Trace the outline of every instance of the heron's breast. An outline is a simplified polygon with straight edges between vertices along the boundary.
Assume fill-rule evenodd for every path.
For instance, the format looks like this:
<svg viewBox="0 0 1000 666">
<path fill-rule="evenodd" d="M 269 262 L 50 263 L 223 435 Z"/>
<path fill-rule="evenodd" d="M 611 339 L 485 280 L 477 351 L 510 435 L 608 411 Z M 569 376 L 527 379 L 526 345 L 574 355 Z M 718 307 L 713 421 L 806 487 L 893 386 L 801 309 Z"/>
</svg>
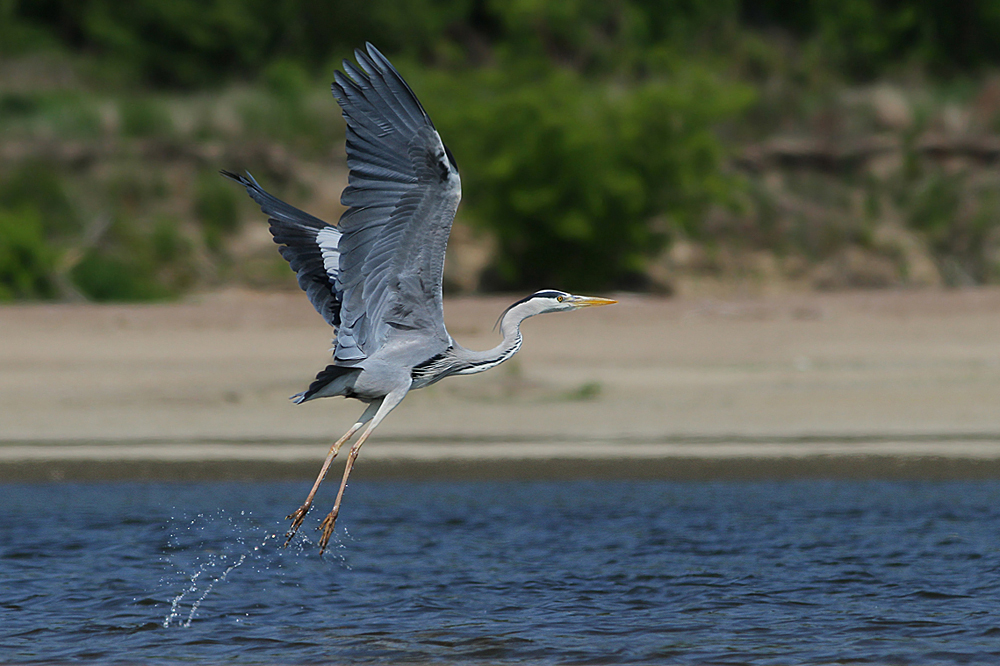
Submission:
<svg viewBox="0 0 1000 666">
<path fill-rule="evenodd" d="M 353 387 L 354 394 L 359 398 L 365 400 L 373 400 L 383 397 L 393 391 L 410 389 L 412 383 L 409 370 L 404 367 L 374 359 L 368 359 L 362 365 L 363 369 Z"/>
</svg>

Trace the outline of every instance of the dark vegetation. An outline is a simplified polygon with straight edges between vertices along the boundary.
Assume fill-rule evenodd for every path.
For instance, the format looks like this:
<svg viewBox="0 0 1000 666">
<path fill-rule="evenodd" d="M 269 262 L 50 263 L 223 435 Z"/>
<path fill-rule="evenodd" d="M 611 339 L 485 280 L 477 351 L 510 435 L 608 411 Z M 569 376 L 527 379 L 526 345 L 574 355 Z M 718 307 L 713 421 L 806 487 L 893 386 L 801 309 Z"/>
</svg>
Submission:
<svg viewBox="0 0 1000 666">
<path fill-rule="evenodd" d="M 453 288 L 676 289 L 696 280 L 782 280 L 820 288 L 989 283 L 1000 280 L 1000 78 L 1000 1 L 748 0 L 699 1 L 397 0 L 352 1 L 290 0 L 0 0 L 0 300 L 42 298 L 110 300 L 159 299 L 233 282 L 259 286 L 293 283 L 266 239 L 241 221 L 254 218 L 252 204 L 215 173 L 220 168 L 251 168 L 267 187 L 332 220 L 339 214 L 334 193 L 343 184 L 342 123 L 327 88 L 333 70 L 352 48 L 370 40 L 390 56 L 417 90 L 460 163 L 466 195 L 458 224 L 468 230 L 454 248 L 485 247 L 478 262 L 452 257 L 449 282 Z"/>
</svg>

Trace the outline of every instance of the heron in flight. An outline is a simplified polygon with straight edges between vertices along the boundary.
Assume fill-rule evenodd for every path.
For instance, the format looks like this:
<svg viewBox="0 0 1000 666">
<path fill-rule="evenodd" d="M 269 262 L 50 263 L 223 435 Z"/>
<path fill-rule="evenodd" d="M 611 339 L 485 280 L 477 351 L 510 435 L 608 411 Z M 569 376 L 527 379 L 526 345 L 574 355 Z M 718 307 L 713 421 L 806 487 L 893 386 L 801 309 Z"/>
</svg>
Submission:
<svg viewBox="0 0 1000 666">
<path fill-rule="evenodd" d="M 337 71 L 331 88 L 346 121 L 346 146 L 349 182 L 340 199 L 346 210 L 335 227 L 270 195 L 252 178 L 222 170 L 221 174 L 241 184 L 269 218 L 269 228 L 282 256 L 288 261 L 313 306 L 335 330 L 333 361 L 315 377 L 308 389 L 292 397 L 295 404 L 333 395 L 354 398 L 368 405 L 358 420 L 333 444 L 303 505 L 291 514 L 286 545 L 299 529 L 329 468 L 342 446 L 367 424 L 366 428 L 350 449 L 334 507 L 321 524 L 320 553 L 324 551 L 334 530 L 348 478 L 362 445 L 380 423 L 411 390 L 426 387 L 450 375 L 469 375 L 492 369 L 512 357 L 522 345 L 520 323 L 535 315 L 609 304 L 615 300 L 575 295 L 552 289 L 540 290 L 512 304 L 500 315 L 499 328 L 504 339 L 490 351 L 472 351 L 460 346 L 446 330 L 443 316 L 442 279 L 446 245 L 461 196 L 461 183 L 457 165 L 416 96 L 391 63 L 370 43 L 355 51 L 358 66 L 344 60 L 344 73 Z"/>
</svg>

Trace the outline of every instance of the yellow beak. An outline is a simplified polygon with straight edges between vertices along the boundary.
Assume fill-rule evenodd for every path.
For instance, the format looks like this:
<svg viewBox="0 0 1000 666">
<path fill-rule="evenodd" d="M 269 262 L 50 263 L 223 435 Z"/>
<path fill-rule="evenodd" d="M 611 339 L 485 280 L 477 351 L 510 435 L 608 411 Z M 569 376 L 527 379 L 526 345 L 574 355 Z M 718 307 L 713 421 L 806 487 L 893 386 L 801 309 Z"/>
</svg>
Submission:
<svg viewBox="0 0 1000 666">
<path fill-rule="evenodd" d="M 578 296 L 574 295 L 572 298 L 572 303 L 577 307 L 587 307 L 608 305 L 617 303 L 617 300 L 596 297 Z"/>
</svg>

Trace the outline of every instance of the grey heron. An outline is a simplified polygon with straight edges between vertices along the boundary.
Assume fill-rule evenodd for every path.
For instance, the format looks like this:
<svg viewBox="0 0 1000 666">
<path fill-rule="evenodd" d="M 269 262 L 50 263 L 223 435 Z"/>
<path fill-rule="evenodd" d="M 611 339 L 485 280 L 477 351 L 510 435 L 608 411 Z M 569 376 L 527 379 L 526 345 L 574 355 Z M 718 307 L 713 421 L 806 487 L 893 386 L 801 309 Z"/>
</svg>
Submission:
<svg viewBox="0 0 1000 666">
<path fill-rule="evenodd" d="M 499 327 L 503 340 L 488 351 L 471 351 L 458 344 L 446 330 L 443 316 L 442 279 L 446 245 L 461 196 L 461 183 L 457 165 L 416 96 L 391 63 L 370 43 L 354 52 L 358 65 L 343 61 L 344 73 L 337 71 L 331 88 L 346 121 L 346 145 L 349 182 L 340 199 L 346 210 L 335 227 L 270 195 L 249 175 L 220 172 L 241 184 L 269 218 L 269 228 L 282 256 L 288 261 L 313 306 L 335 330 L 333 361 L 320 371 L 308 389 L 292 397 L 296 404 L 332 395 L 353 398 L 368 404 L 360 418 L 333 444 L 303 505 L 291 514 L 286 546 L 300 527 L 329 468 L 342 446 L 368 424 L 349 452 L 334 507 L 321 524 L 320 553 L 324 551 L 334 529 L 348 479 L 360 449 L 376 427 L 411 390 L 426 387 L 450 375 L 470 375 L 490 369 L 511 358 L 522 346 L 520 324 L 534 315 L 616 303 L 609 299 L 575 295 L 552 289 L 540 290 L 512 304 L 500 316 Z"/>
</svg>

